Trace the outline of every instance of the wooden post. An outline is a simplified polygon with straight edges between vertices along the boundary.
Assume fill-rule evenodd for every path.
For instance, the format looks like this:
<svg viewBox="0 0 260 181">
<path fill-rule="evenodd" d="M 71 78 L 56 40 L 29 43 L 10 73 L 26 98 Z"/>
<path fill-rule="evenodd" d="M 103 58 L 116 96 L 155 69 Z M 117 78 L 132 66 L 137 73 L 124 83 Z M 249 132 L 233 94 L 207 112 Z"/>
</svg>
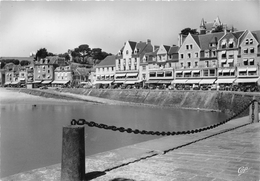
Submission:
<svg viewBox="0 0 260 181">
<path fill-rule="evenodd" d="M 258 102 L 256 101 L 252 103 L 249 108 L 249 122 L 251 123 L 255 123 L 259 122 L 259 118 L 258 107 Z"/>
<path fill-rule="evenodd" d="M 85 141 L 84 126 L 65 126 L 67 127 L 63 127 L 63 131 L 62 150 L 61 173 L 61 180 L 64 181 L 80 181 L 84 180 L 85 172 Z"/>
</svg>

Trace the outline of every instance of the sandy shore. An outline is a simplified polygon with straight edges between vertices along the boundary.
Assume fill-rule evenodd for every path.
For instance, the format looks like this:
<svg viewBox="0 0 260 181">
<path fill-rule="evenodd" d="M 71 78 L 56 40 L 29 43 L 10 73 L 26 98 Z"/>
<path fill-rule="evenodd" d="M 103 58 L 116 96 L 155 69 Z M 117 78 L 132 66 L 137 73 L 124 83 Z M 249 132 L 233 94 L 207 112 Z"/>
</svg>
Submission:
<svg viewBox="0 0 260 181">
<path fill-rule="evenodd" d="M 73 103 L 73 104 L 77 103 L 81 104 L 85 103 L 86 105 L 86 102 L 77 101 L 67 100 L 58 99 L 41 97 L 40 96 L 36 96 L 20 92 L 17 90 L 8 90 L 4 88 L 0 88 L 0 105 L 3 104 L 50 104 L 48 103 L 55 104 L 68 104 Z"/>
</svg>

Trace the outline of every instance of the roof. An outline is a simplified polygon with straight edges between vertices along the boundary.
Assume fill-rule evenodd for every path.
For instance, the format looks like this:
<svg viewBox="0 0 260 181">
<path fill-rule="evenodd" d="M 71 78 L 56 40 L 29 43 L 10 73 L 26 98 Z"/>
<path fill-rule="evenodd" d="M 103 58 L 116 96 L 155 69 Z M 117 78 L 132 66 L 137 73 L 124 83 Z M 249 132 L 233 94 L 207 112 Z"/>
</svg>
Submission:
<svg viewBox="0 0 260 181">
<path fill-rule="evenodd" d="M 199 46 L 200 46 L 199 37 L 198 35 L 191 34 L 191 35 L 195 41 L 198 45 Z"/>
<path fill-rule="evenodd" d="M 220 38 L 223 37 L 224 33 L 225 32 L 217 32 L 219 33 L 214 33 L 199 35 L 199 39 L 200 45 L 199 43 L 201 50 L 205 50 L 209 49 L 209 44 L 211 43 L 215 43 L 215 42 L 217 43 Z"/>
<path fill-rule="evenodd" d="M 143 51 L 143 50 L 146 46 L 147 44 L 144 42 L 139 42 L 138 44 L 137 42 L 136 48 L 139 49 L 139 52 Z"/>
<path fill-rule="evenodd" d="M 167 53 L 170 49 L 170 46 L 167 45 L 163 45 Z"/>
<path fill-rule="evenodd" d="M 232 33 L 237 39 L 243 34 L 245 30 L 241 31 L 237 31 Z"/>
<path fill-rule="evenodd" d="M 79 74 L 85 76 L 87 76 L 89 73 L 90 71 L 91 70 L 84 67 L 78 67 L 73 71 L 75 75 Z"/>
<path fill-rule="evenodd" d="M 132 41 L 128 41 L 132 50 L 134 51 L 135 48 L 137 43 Z"/>
<path fill-rule="evenodd" d="M 0 57 L 0 60 L 8 59 L 6 60 L 11 59 L 15 59 L 20 61 L 25 60 L 30 61 L 30 62 L 34 61 L 34 57 Z"/>
<path fill-rule="evenodd" d="M 171 54 L 178 53 L 179 47 L 177 46 L 173 46 L 169 48 L 171 49 L 168 51 L 169 56 Z"/>
<path fill-rule="evenodd" d="M 257 39 L 256 40 L 260 43 L 260 30 L 255 30 L 257 31 L 252 31 L 253 36 Z"/>
<path fill-rule="evenodd" d="M 115 64 L 116 56 L 114 55 L 110 55 L 108 56 L 97 65 L 96 64 L 97 67 L 104 66 L 115 66 Z"/>
</svg>

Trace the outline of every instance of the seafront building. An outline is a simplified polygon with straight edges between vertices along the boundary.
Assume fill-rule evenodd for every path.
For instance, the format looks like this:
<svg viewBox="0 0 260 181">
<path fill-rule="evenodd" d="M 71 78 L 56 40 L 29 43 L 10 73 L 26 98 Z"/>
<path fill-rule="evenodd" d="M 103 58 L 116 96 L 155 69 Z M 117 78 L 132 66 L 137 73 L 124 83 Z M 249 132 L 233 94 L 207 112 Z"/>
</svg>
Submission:
<svg viewBox="0 0 260 181">
<path fill-rule="evenodd" d="M 92 84 L 102 84 L 106 87 L 127 85 L 134 86 L 149 86 L 165 88 L 171 85 L 181 89 L 185 88 L 190 89 L 204 86 L 206 88 L 212 85 L 230 87 L 234 85 L 247 84 L 252 84 L 259 85 L 260 45 L 260 30 L 254 31 L 247 30 L 241 31 L 236 31 L 234 27 L 230 27 L 222 23 L 218 17 L 212 22 L 207 22 L 202 18 L 199 28 L 199 33 L 178 34 L 178 45 L 152 45 L 150 38 L 146 42 L 138 41 L 126 41 L 122 47 L 116 55 L 107 56 L 106 58 L 94 67 L 89 69 L 80 64 L 77 64 L 71 61 L 66 63 L 64 58 L 56 56 L 48 57 L 34 61 L 30 65 L 23 67 L 8 64 L 1 71 L 2 85 L 15 85 L 24 81 L 28 88 L 38 87 L 43 85 L 50 86 L 68 86 L 77 87 L 88 82 Z"/>
</svg>

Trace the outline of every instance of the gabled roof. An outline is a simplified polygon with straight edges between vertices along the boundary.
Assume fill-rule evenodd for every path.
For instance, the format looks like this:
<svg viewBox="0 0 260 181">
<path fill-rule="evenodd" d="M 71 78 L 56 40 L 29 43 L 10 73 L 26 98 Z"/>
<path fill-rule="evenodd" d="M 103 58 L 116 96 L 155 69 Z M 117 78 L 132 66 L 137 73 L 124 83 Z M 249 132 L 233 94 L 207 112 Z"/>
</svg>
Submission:
<svg viewBox="0 0 260 181">
<path fill-rule="evenodd" d="M 239 31 L 233 32 L 231 33 L 238 39 L 245 31 L 244 29 L 243 31 Z"/>
<path fill-rule="evenodd" d="M 255 37 L 259 44 L 260 42 L 260 30 L 255 30 L 257 31 L 252 31 L 253 36 Z"/>
<path fill-rule="evenodd" d="M 139 52 L 144 51 L 142 50 L 146 47 L 146 43 L 144 42 L 139 42 L 138 44 L 137 42 L 136 48 L 139 49 Z"/>
<path fill-rule="evenodd" d="M 115 66 L 115 64 L 116 56 L 114 55 L 110 55 L 108 56 L 97 65 L 97 67 L 103 66 L 101 67 L 106 66 Z"/>
<path fill-rule="evenodd" d="M 198 35 L 191 34 L 191 35 L 195 41 L 198 45 L 199 46 L 200 46 L 199 37 Z"/>
<path fill-rule="evenodd" d="M 223 37 L 224 33 L 225 32 L 220 32 L 218 33 L 214 33 L 199 35 L 199 39 L 200 45 L 201 50 L 205 50 L 209 49 L 209 44 L 212 43 L 217 43 L 220 38 Z"/>
<path fill-rule="evenodd" d="M 167 45 L 163 45 L 167 53 L 170 49 L 170 46 Z"/>
<path fill-rule="evenodd" d="M 137 43 L 132 41 L 128 41 L 132 50 L 133 52 L 135 48 Z"/>
<path fill-rule="evenodd" d="M 169 48 L 171 49 L 168 51 L 169 56 L 170 55 L 173 54 L 178 53 L 179 47 L 177 46 L 173 46 Z"/>
<path fill-rule="evenodd" d="M 245 30 L 240 37 L 238 33 L 237 36 L 239 36 L 238 40 L 240 41 L 238 42 L 239 44 L 240 45 L 249 32 L 248 30 Z"/>
</svg>

